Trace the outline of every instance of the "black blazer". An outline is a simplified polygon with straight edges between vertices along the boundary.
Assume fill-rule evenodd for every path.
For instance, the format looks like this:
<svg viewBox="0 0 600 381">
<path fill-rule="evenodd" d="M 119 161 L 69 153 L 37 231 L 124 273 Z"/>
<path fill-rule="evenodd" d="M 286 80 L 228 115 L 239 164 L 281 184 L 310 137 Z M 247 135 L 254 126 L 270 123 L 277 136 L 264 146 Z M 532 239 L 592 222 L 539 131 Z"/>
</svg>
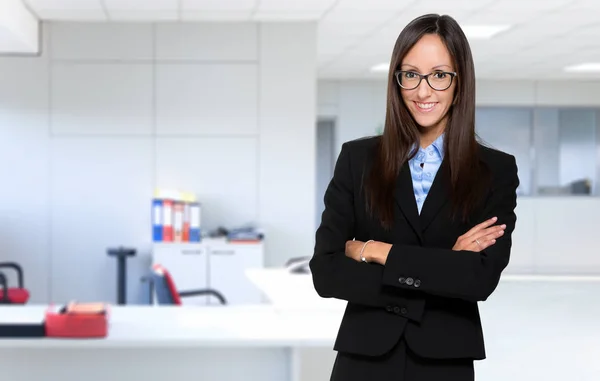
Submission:
<svg viewBox="0 0 600 381">
<path fill-rule="evenodd" d="M 316 233 L 316 245 L 310 264 L 314 286 L 320 297 L 342 299 L 348 302 L 334 346 L 336 351 L 373 356 L 384 354 L 392 348 L 403 334 L 409 347 L 420 356 L 431 358 L 458 358 L 485 359 L 485 348 L 477 302 L 486 300 L 496 288 L 503 270 L 508 265 L 511 246 L 511 234 L 515 227 L 516 189 L 519 183 L 514 156 L 480 145 L 480 158 L 491 172 L 491 183 L 482 206 L 473 213 L 469 223 L 452 222 L 450 218 L 451 204 L 444 189 L 448 179 L 440 167 L 419 216 L 414 195 L 409 167 L 406 163 L 398 176 L 395 198 L 394 223 L 392 229 L 386 230 L 366 212 L 362 181 L 374 155 L 377 137 L 344 142 L 336 164 L 333 177 L 324 196 L 325 208 L 320 225 Z M 494 216 L 498 217 L 497 224 L 506 224 L 505 234 L 493 245 L 480 253 L 452 250 L 457 238 L 478 223 Z M 345 242 L 354 238 L 363 242 L 371 239 L 393 244 L 385 266 L 359 262 L 345 256 Z"/>
</svg>

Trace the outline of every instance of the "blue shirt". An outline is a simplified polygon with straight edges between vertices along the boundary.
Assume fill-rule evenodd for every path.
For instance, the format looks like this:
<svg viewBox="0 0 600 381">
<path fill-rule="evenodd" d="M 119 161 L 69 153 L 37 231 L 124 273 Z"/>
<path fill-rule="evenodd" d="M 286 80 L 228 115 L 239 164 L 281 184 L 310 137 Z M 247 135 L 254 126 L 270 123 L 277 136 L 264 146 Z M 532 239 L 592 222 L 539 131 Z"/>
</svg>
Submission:
<svg viewBox="0 0 600 381">
<path fill-rule="evenodd" d="M 425 148 L 419 147 L 418 153 L 409 161 L 409 165 L 413 184 L 414 194 L 416 200 L 419 213 L 420 214 L 424 203 L 437 172 L 441 165 L 444 154 L 444 134 L 442 134 L 430 145 Z"/>
</svg>

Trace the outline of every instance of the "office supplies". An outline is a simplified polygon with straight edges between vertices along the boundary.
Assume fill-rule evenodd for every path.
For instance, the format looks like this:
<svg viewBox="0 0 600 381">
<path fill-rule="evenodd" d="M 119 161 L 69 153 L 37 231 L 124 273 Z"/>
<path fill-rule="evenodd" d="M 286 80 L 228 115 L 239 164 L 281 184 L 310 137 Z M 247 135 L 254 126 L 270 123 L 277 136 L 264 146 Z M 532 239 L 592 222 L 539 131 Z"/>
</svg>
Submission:
<svg viewBox="0 0 600 381">
<path fill-rule="evenodd" d="M 201 207 L 198 202 L 194 202 L 189 204 L 190 210 L 190 231 L 189 242 L 197 242 L 201 241 Z"/>
<path fill-rule="evenodd" d="M 173 201 L 165 199 L 163 202 L 163 242 L 173 242 Z"/>
<path fill-rule="evenodd" d="M 108 305 L 101 303 L 89 303 L 81 304 L 76 302 L 72 302 L 63 308 L 57 309 L 51 305 L 46 312 L 44 325 L 47 337 L 75 338 L 103 338 L 107 336 L 108 332 L 108 322 L 109 310 Z"/>
<path fill-rule="evenodd" d="M 183 242 L 183 231 L 184 209 L 184 203 L 181 201 L 173 201 L 173 242 Z"/>
<path fill-rule="evenodd" d="M 152 201 L 152 218 L 153 224 L 152 228 L 153 242 L 161 242 L 163 239 L 163 200 L 154 198 Z"/>
</svg>

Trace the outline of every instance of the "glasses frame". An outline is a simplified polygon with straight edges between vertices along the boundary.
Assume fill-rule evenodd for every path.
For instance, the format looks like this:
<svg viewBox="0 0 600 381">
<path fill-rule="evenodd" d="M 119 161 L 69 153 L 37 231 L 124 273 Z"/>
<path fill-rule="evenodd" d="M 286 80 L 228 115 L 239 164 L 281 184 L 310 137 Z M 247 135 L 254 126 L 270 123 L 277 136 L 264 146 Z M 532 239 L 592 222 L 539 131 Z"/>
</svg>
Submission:
<svg viewBox="0 0 600 381">
<path fill-rule="evenodd" d="M 428 86 L 437 91 L 442 91 L 446 90 L 451 87 L 455 77 L 457 76 L 457 72 L 440 71 L 436 71 L 426 74 L 421 74 L 415 71 L 409 70 L 395 70 L 394 74 L 396 81 L 401 88 L 407 90 L 413 90 L 419 87 L 423 79 L 425 79 Z M 433 74 L 437 74 L 442 73 L 450 75 L 451 79 L 449 85 L 444 88 L 434 88 L 429 81 L 429 77 Z M 406 87 L 402 86 L 400 80 L 399 75 L 403 73 L 412 73 L 419 76 L 419 81 L 416 86 L 412 87 Z"/>
</svg>

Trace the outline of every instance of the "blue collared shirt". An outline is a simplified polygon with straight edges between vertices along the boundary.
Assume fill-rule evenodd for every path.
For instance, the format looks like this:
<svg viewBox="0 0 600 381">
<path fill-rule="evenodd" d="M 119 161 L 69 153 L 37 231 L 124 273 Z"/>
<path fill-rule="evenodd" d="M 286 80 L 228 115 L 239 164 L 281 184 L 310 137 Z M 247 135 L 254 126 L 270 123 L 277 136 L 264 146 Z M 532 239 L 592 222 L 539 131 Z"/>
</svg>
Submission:
<svg viewBox="0 0 600 381">
<path fill-rule="evenodd" d="M 409 161 L 409 165 L 413 184 L 414 194 L 416 200 L 419 213 L 420 214 L 424 203 L 437 172 L 441 165 L 444 155 L 444 134 L 441 134 L 432 144 L 425 148 L 419 147 L 418 153 Z"/>
</svg>

